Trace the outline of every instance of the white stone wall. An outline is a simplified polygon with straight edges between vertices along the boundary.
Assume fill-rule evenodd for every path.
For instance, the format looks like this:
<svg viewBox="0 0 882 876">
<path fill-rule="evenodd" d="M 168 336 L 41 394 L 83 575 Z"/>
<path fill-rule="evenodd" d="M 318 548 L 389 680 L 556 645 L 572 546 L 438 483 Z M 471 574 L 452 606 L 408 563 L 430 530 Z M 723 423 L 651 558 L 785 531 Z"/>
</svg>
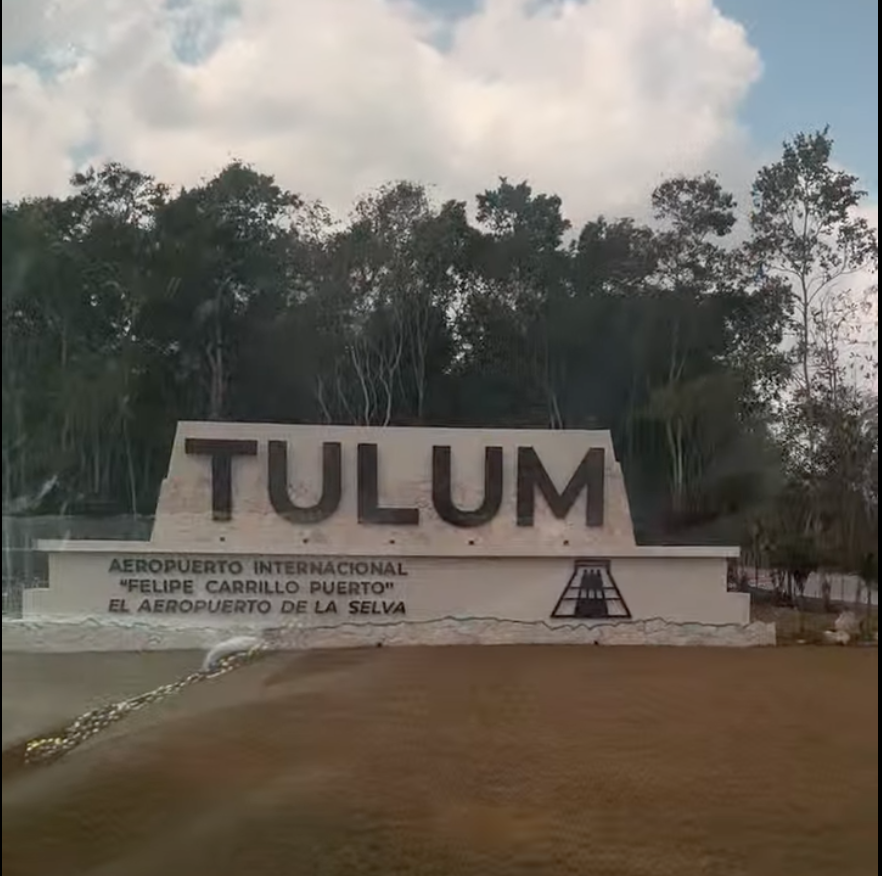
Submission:
<svg viewBox="0 0 882 876">
<path fill-rule="evenodd" d="M 284 602 L 305 601 L 306 613 L 295 617 L 300 626 L 324 626 L 349 620 L 374 623 L 378 617 L 352 614 L 350 603 L 370 601 L 391 608 L 403 602 L 404 614 L 390 619 L 424 623 L 448 619 L 493 618 L 507 621 L 561 623 L 550 616 L 574 572 L 574 560 L 554 557 L 465 559 L 420 557 L 392 560 L 408 574 L 385 578 L 393 586 L 381 596 L 367 595 L 331 597 L 322 592 L 310 593 L 313 575 L 293 575 L 300 589 L 299 593 L 266 597 L 273 610 L 266 614 L 237 612 L 188 614 L 185 620 L 222 626 L 237 623 L 278 624 L 296 619 L 285 611 Z M 749 595 L 726 592 L 726 558 L 701 556 L 649 556 L 631 555 L 610 560 L 611 575 L 634 621 L 659 619 L 675 623 L 744 624 L 749 621 Z M 141 620 L 164 621 L 167 600 L 162 594 L 131 593 L 120 582 L 133 578 L 161 582 L 171 576 L 149 573 L 133 574 L 108 571 L 112 561 L 127 557 L 160 561 L 177 556 L 206 560 L 212 555 L 143 554 L 93 550 L 61 552 L 50 554 L 50 589 L 28 589 L 24 594 L 24 617 L 107 616 L 120 607 L 114 600 L 125 599 L 127 613 Z M 245 571 L 239 575 L 195 575 L 195 598 L 217 601 L 228 597 L 217 594 L 222 582 L 259 577 L 288 584 L 288 575 L 262 576 L 250 572 L 259 555 L 223 555 L 223 559 L 237 558 Z M 147 599 L 149 608 L 156 608 L 156 599 L 163 599 L 163 611 L 138 611 Z M 333 584 L 336 576 L 318 578 L 321 584 Z M 328 602 L 333 598 L 337 612 L 328 613 Z M 295 562 L 306 557 L 270 557 Z"/>
<path fill-rule="evenodd" d="M 271 648 L 286 650 L 321 648 L 393 646 L 529 644 L 699 646 L 741 647 L 774 646 L 776 642 L 775 625 L 757 622 L 744 625 L 675 624 L 659 620 L 624 623 L 572 623 L 554 627 L 542 622 L 524 623 L 486 619 L 459 621 L 451 619 L 421 623 L 405 622 L 373 626 L 346 624 L 324 629 L 289 627 L 270 629 L 239 624 L 220 629 L 215 626 L 179 625 L 89 618 L 3 620 L 2 639 L 4 651 L 53 652 L 162 650 L 167 649 L 207 649 L 231 636 L 254 635 L 263 637 Z"/>
<path fill-rule="evenodd" d="M 284 647 L 329 647 L 350 645 L 548 642 L 650 644 L 770 644 L 775 630 L 749 624 L 749 596 L 726 592 L 726 562 L 738 549 L 636 546 L 623 477 L 608 432 L 523 430 L 386 429 L 215 423 L 180 423 L 150 542 L 71 542 L 42 544 L 49 553 L 49 588 L 25 591 L 22 622 L 4 625 L 4 648 L 67 650 L 202 647 L 226 636 L 276 629 Z M 518 446 L 532 446 L 559 490 L 564 487 L 590 448 L 605 450 L 604 526 L 587 527 L 583 495 L 563 521 L 555 518 L 541 497 L 537 497 L 534 527 L 518 527 L 516 520 L 516 459 Z M 312 504 L 320 491 L 322 442 L 339 441 L 343 452 L 343 501 L 333 517 L 313 525 L 293 525 L 272 510 L 267 489 L 267 441 L 287 441 L 289 493 L 299 504 Z M 462 508 L 474 508 L 482 503 L 484 448 L 503 447 L 503 502 L 494 520 L 475 528 L 457 528 L 437 517 L 432 504 L 432 446 L 452 447 L 452 498 Z M 258 571 L 255 561 L 385 559 L 401 564 L 407 573 L 380 577 L 391 585 L 380 594 L 314 594 L 315 573 Z M 556 617 L 556 606 L 580 558 L 604 561 L 627 609 L 623 618 L 587 621 Z M 234 459 L 232 473 L 233 513 L 226 523 L 211 518 L 211 460 L 185 454 L 187 437 L 257 440 L 258 456 Z M 365 442 L 378 445 L 380 497 L 382 504 L 420 508 L 420 526 L 396 527 L 360 523 L 357 518 L 356 447 Z M 175 558 L 241 562 L 242 572 L 197 574 L 147 571 L 143 561 Z M 274 595 L 219 590 L 219 584 L 268 580 L 285 589 Z M 377 574 L 320 575 L 324 583 L 357 578 L 377 583 Z M 169 579 L 188 578 L 191 592 L 162 593 Z M 194 607 L 194 602 L 233 599 L 230 605 Z M 125 560 L 142 561 L 142 570 L 119 568 Z"/>
</svg>

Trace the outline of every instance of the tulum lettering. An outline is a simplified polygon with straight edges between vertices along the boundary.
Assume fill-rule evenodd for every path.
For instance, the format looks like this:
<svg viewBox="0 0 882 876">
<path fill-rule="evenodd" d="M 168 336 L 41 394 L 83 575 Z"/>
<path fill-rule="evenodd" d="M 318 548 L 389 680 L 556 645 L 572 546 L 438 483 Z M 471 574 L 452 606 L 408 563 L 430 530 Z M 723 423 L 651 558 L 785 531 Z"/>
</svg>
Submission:
<svg viewBox="0 0 882 876">
<path fill-rule="evenodd" d="M 565 520 L 581 495 L 585 493 L 585 526 L 595 528 L 604 526 L 605 452 L 603 448 L 590 448 L 563 489 L 559 493 L 534 447 L 522 446 L 517 449 L 516 496 L 516 524 L 521 527 L 534 526 L 536 493 L 540 493 L 554 517 Z M 299 505 L 290 497 L 288 447 L 285 441 L 269 441 L 267 447 L 267 487 L 270 503 L 278 515 L 296 525 L 318 524 L 333 515 L 341 505 L 343 480 L 343 452 L 339 442 L 324 442 L 322 450 L 322 487 L 318 500 L 310 505 Z M 432 447 L 431 474 L 433 507 L 440 518 L 453 526 L 467 528 L 485 525 L 495 518 L 501 508 L 504 488 L 503 448 L 485 447 L 483 500 L 477 508 L 468 511 L 457 507 L 452 498 L 452 450 L 447 444 Z M 384 506 L 379 497 L 379 450 L 375 443 L 358 443 L 356 453 L 357 516 L 361 524 L 409 527 L 420 525 L 420 508 Z M 257 456 L 258 442 L 249 440 L 188 438 L 185 442 L 185 454 L 210 457 L 211 463 L 211 503 L 213 520 L 230 521 L 233 513 L 232 462 L 235 456 Z"/>
<path fill-rule="evenodd" d="M 485 449 L 484 482 L 483 501 L 478 508 L 468 511 L 460 509 L 454 504 L 452 496 L 452 454 L 450 446 L 435 446 L 432 450 L 432 481 L 433 505 L 440 518 L 454 526 L 465 528 L 477 527 L 490 522 L 497 514 L 501 506 L 503 495 L 503 449 L 499 447 L 489 447 Z"/>
<path fill-rule="evenodd" d="M 419 524 L 420 516 L 419 508 L 405 508 L 382 507 L 379 502 L 379 472 L 378 449 L 376 444 L 361 443 L 357 447 L 357 463 L 358 519 L 359 523 L 401 526 L 415 526 Z"/>
<path fill-rule="evenodd" d="M 306 524 L 319 523 L 333 515 L 339 506 L 342 494 L 342 449 L 339 442 L 327 442 L 323 444 L 322 461 L 322 490 L 319 500 L 311 506 L 302 507 L 294 504 L 290 497 L 288 487 L 289 471 L 287 449 L 287 442 L 272 440 L 268 442 L 268 486 L 271 505 L 280 516 L 293 524 Z"/>
<path fill-rule="evenodd" d="M 518 452 L 518 477 L 516 503 L 517 525 L 525 527 L 534 525 L 535 507 L 535 495 L 537 490 L 542 494 L 552 513 L 557 519 L 565 519 L 581 493 L 587 489 L 586 514 L 585 521 L 587 527 L 602 527 L 604 522 L 605 454 L 603 448 L 591 448 L 585 455 L 561 494 L 558 492 L 537 454 L 532 447 L 519 447 Z"/>
<path fill-rule="evenodd" d="M 250 440 L 186 438 L 185 443 L 185 451 L 186 455 L 209 456 L 211 461 L 212 507 L 213 520 L 228 521 L 232 516 L 232 461 L 235 456 L 257 456 L 258 441 Z"/>
</svg>

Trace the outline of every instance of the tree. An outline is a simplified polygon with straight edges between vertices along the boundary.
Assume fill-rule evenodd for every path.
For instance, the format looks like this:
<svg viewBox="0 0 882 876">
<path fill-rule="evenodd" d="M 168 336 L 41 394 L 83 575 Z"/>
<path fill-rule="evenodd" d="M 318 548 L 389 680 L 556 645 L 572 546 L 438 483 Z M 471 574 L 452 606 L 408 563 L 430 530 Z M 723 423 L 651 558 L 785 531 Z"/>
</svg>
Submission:
<svg viewBox="0 0 882 876">
<path fill-rule="evenodd" d="M 423 187 L 403 182 L 374 192 L 356 202 L 351 224 L 331 237 L 326 244 L 319 283 L 326 352 L 316 376 L 316 395 L 325 421 L 383 425 L 396 421 L 423 422 L 430 414 L 431 386 L 448 371 L 452 354 L 451 311 L 459 294 L 470 234 L 463 204 L 449 201 L 439 208 L 431 203 Z"/>
<path fill-rule="evenodd" d="M 136 170 L 112 163 L 77 176 L 70 195 L 3 206 L 3 468 L 5 509 L 150 512 L 165 470 L 176 421 L 205 418 L 310 423 L 413 424 L 610 429 L 625 471 L 639 538 L 751 543 L 758 562 L 770 557 L 797 582 L 809 564 L 857 571 L 878 528 L 878 428 L 872 413 L 878 405 L 852 379 L 853 360 L 841 352 L 859 314 L 843 282 L 856 266 L 873 266 L 876 239 L 851 212 L 860 197 L 854 180 L 831 169 L 827 133 L 799 138 L 756 181 L 750 240 L 738 245 L 735 200 L 711 174 L 667 180 L 652 195 L 653 225 L 599 216 L 572 230 L 559 197 L 504 179 L 475 197 L 475 222 L 463 201 L 435 202 L 420 183 L 400 180 L 358 198 L 347 221 L 332 226 L 322 204 L 309 204 L 265 174 L 236 161 L 198 186 L 175 190 Z M 781 346 L 787 330 L 797 331 L 796 348 Z"/>
<path fill-rule="evenodd" d="M 299 197 L 278 187 L 273 179 L 235 161 L 203 186 L 187 190 L 160 206 L 155 215 L 155 247 L 151 266 L 154 279 L 150 295 L 141 312 L 137 329 L 152 340 L 159 356 L 172 366 L 167 378 L 181 390 L 183 404 L 203 419 L 222 419 L 231 415 L 237 404 L 229 394 L 236 375 L 238 351 L 253 314 L 282 306 L 295 283 L 294 254 L 296 238 L 295 219 L 303 204 Z"/>
<path fill-rule="evenodd" d="M 872 595 L 874 591 L 878 593 L 878 546 L 865 553 L 860 566 L 860 577 L 864 585 L 867 603 L 866 608 L 865 634 L 869 637 L 872 632 Z"/>
<path fill-rule="evenodd" d="M 650 393 L 638 415 L 657 428 L 667 458 L 671 524 L 676 530 L 725 518 L 742 517 L 763 498 L 769 459 L 762 378 L 769 382 L 779 367 L 774 353 L 756 343 L 779 338 L 784 315 L 781 305 L 761 290 L 750 290 L 741 271 L 741 253 L 726 242 L 736 223 L 736 201 L 711 174 L 693 178 L 679 177 L 666 181 L 654 191 L 652 201 L 659 229 L 654 236 L 655 265 L 650 280 L 651 299 L 646 305 L 651 335 L 642 339 L 644 350 L 655 351 L 651 365 L 644 367 Z"/>
<path fill-rule="evenodd" d="M 561 300 L 565 292 L 570 260 L 562 241 L 571 224 L 561 213 L 561 198 L 535 192 L 526 181 L 514 185 L 502 177 L 497 188 L 477 195 L 477 217 L 481 233 L 470 241 L 471 277 L 459 309 L 456 330 L 464 356 L 458 373 L 469 400 L 482 398 L 474 407 L 511 425 L 546 425 L 555 429 L 567 424 L 565 413 L 561 410 L 562 375 L 560 358 L 554 346 L 554 325 L 562 315 Z"/>
<path fill-rule="evenodd" d="M 750 218 L 752 234 L 749 250 L 758 274 L 781 282 L 788 295 L 795 345 L 793 351 L 796 368 L 793 395 L 798 411 L 790 417 L 803 423 L 803 443 L 810 457 L 818 438 L 817 395 L 814 378 L 817 364 L 816 314 L 827 309 L 831 301 L 857 273 L 877 269 L 878 243 L 875 232 L 856 211 L 866 193 L 858 188 L 857 178 L 832 166 L 833 141 L 827 128 L 812 134 L 800 134 L 784 145 L 782 159 L 760 170 L 752 189 L 753 209 Z"/>
</svg>

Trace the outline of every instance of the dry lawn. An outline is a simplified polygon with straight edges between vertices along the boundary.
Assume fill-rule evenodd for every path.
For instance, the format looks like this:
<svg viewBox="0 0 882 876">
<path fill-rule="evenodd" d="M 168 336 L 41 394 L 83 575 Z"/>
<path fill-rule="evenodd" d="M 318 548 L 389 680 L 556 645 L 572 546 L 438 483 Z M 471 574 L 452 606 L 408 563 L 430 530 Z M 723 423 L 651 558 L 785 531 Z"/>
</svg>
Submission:
<svg viewBox="0 0 882 876">
<path fill-rule="evenodd" d="M 878 663 L 875 649 L 720 650 L 535 647 L 379 649 L 274 656 L 193 689 L 120 724 L 56 764 L 22 771 L 9 751 L 4 755 L 2 856 L 5 876 L 147 876 L 240 876 L 349 874 L 467 876 L 558 874 L 637 876 L 724 874 L 795 876 L 871 874 L 877 869 Z M 79 655 L 84 673 L 104 655 Z"/>
<path fill-rule="evenodd" d="M 778 645 L 824 644 L 824 632 L 833 629 L 840 612 L 802 611 L 786 607 L 780 607 L 769 604 L 758 604 L 754 603 L 751 610 L 752 621 L 772 622 L 776 624 Z M 862 635 L 869 640 L 878 629 L 878 613 L 874 610 L 869 616 L 863 607 L 847 609 L 855 614 L 861 624 Z"/>
</svg>

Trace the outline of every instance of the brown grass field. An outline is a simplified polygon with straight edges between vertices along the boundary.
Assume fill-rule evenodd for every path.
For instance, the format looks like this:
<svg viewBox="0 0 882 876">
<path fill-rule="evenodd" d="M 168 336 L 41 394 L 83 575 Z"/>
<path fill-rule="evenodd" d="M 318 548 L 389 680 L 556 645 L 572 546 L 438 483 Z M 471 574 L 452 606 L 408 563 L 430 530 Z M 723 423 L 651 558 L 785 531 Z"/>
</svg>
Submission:
<svg viewBox="0 0 882 876">
<path fill-rule="evenodd" d="M 755 621 L 772 622 L 776 624 L 778 645 L 813 644 L 824 644 L 824 631 L 832 630 L 840 611 L 824 612 L 817 602 L 811 611 L 799 611 L 785 607 L 778 607 L 772 604 L 755 604 L 751 607 L 751 619 Z M 874 609 L 869 615 L 864 607 L 847 606 L 847 609 L 857 617 L 861 625 L 863 637 L 870 638 L 878 629 L 878 612 Z"/>
<path fill-rule="evenodd" d="M 4 753 L 2 858 L 5 876 L 203 876 L 326 876 L 332 874 L 483 876 L 534 874 L 645 876 L 706 874 L 788 876 L 875 874 L 878 863 L 878 659 L 876 649 L 792 648 L 759 650 L 553 647 L 381 649 L 272 655 L 124 720 L 55 764 L 22 770 L 9 750 Z M 110 655 L 67 656 L 67 671 L 90 674 Z"/>
</svg>

